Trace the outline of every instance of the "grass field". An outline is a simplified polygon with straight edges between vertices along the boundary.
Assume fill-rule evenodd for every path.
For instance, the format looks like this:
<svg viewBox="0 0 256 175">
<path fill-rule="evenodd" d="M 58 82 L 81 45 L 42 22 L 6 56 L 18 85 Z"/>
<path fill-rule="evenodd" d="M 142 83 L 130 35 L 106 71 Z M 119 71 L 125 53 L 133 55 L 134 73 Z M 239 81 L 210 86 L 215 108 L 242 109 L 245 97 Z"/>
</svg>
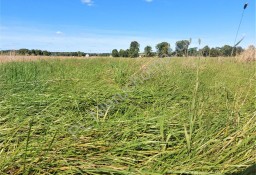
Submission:
<svg viewBox="0 0 256 175">
<path fill-rule="evenodd" d="M 0 64 L 0 174 L 146 174 L 150 175 L 165 174 L 230 174 L 243 171 L 256 163 L 256 112 L 255 95 L 256 85 L 255 62 L 245 63 L 237 62 L 230 58 L 224 58 L 192 59 L 188 58 L 156 59 L 122 59 L 101 58 L 97 59 L 40 60 L 28 62 L 8 62 Z"/>
</svg>

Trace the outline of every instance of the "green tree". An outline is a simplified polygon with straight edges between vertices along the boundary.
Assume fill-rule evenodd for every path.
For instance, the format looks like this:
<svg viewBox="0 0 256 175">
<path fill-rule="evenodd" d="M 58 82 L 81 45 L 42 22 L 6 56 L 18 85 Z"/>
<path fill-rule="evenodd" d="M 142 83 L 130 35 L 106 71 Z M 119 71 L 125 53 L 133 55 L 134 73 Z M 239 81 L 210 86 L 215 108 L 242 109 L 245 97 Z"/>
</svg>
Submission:
<svg viewBox="0 0 256 175">
<path fill-rule="evenodd" d="M 165 57 L 169 56 L 171 50 L 170 49 L 170 44 L 167 42 L 163 42 L 156 45 L 157 52 L 159 57 Z"/>
<path fill-rule="evenodd" d="M 125 50 L 121 49 L 119 51 L 119 56 L 122 57 L 126 57 L 124 56 L 125 54 Z"/>
<path fill-rule="evenodd" d="M 210 47 L 209 46 L 205 46 L 201 51 L 202 55 L 205 57 L 211 56 L 210 55 Z"/>
<path fill-rule="evenodd" d="M 220 52 L 219 48 L 211 48 L 210 51 L 210 56 L 212 57 L 216 57 L 220 56 Z"/>
<path fill-rule="evenodd" d="M 144 49 L 144 53 L 146 57 L 152 57 L 153 56 L 152 47 L 150 46 L 146 46 Z"/>
<path fill-rule="evenodd" d="M 131 58 L 135 58 L 139 56 L 139 51 L 140 51 L 139 47 L 140 49 L 140 44 L 136 41 L 132 41 L 130 45 L 129 54 L 129 55 Z"/>
<path fill-rule="evenodd" d="M 51 54 L 51 53 L 47 51 L 43 51 L 43 55 L 46 56 L 50 56 Z"/>
<path fill-rule="evenodd" d="M 79 57 L 85 56 L 85 54 L 83 52 L 79 51 L 77 53 L 78 58 Z"/>
<path fill-rule="evenodd" d="M 36 55 L 35 50 L 33 48 L 30 52 L 30 55 Z"/>
<path fill-rule="evenodd" d="M 35 50 L 35 55 L 43 55 L 43 52 L 40 50 Z"/>
<path fill-rule="evenodd" d="M 18 49 L 18 54 L 21 55 L 29 55 L 30 53 L 31 52 L 27 49 L 20 49 L 19 51 Z"/>
<path fill-rule="evenodd" d="M 119 57 L 119 53 L 117 49 L 113 49 L 115 50 L 112 50 L 112 56 L 115 57 Z"/>
<path fill-rule="evenodd" d="M 223 45 L 225 46 L 221 47 L 221 54 L 222 56 L 226 56 L 227 58 L 227 56 L 231 56 L 232 50 L 234 48 L 228 45 Z"/>
<path fill-rule="evenodd" d="M 197 56 L 198 54 L 197 47 L 193 47 L 195 48 L 189 48 L 188 51 L 188 56 Z"/>
<path fill-rule="evenodd" d="M 177 56 L 187 56 L 188 49 L 190 44 L 190 41 L 188 40 L 180 40 L 182 41 L 177 41 L 176 44 L 176 48 L 175 48 Z"/>
<path fill-rule="evenodd" d="M 120 57 L 129 57 L 129 51 L 127 50 L 120 49 L 119 54 Z"/>
<path fill-rule="evenodd" d="M 126 57 L 129 57 L 130 50 L 128 49 L 126 49 L 126 53 L 125 51 Z"/>
<path fill-rule="evenodd" d="M 239 55 L 245 50 L 241 47 L 239 46 L 235 48 L 234 51 L 235 56 Z"/>
</svg>

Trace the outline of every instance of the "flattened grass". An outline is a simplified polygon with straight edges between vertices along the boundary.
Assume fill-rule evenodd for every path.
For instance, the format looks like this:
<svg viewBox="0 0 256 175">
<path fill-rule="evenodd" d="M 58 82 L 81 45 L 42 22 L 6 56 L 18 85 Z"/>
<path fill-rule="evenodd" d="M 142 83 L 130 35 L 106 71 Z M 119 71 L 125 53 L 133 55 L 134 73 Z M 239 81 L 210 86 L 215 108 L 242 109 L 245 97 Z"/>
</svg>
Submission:
<svg viewBox="0 0 256 175">
<path fill-rule="evenodd" d="M 229 174 L 241 171 L 256 163 L 256 119 L 255 90 L 256 86 L 255 67 L 254 63 L 239 63 L 229 59 L 174 59 L 170 60 L 156 59 L 103 59 L 73 60 L 45 60 L 30 62 L 15 62 L 0 64 L 0 174 Z"/>
</svg>

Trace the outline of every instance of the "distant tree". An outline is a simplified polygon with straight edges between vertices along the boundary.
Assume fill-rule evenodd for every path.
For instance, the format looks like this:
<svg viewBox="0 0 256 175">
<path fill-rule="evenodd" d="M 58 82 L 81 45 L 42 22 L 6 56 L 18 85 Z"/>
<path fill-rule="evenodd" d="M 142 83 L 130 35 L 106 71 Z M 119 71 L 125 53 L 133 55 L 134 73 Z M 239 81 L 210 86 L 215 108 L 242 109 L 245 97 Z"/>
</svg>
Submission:
<svg viewBox="0 0 256 175">
<path fill-rule="evenodd" d="M 35 55 L 43 55 L 43 52 L 40 50 L 35 50 Z"/>
<path fill-rule="evenodd" d="M 125 54 L 125 50 L 121 49 L 119 51 L 119 56 L 122 57 L 126 57 L 124 56 Z"/>
<path fill-rule="evenodd" d="M 31 52 L 27 49 L 20 49 L 19 51 L 18 49 L 18 54 L 21 55 L 29 55 L 30 53 Z"/>
<path fill-rule="evenodd" d="M 167 42 L 163 42 L 156 45 L 157 52 L 159 57 L 165 57 L 169 56 L 171 50 L 170 49 L 170 44 Z"/>
<path fill-rule="evenodd" d="M 209 46 L 205 46 L 201 51 L 202 55 L 205 57 L 211 56 L 210 55 L 210 47 Z"/>
<path fill-rule="evenodd" d="M 152 57 L 153 56 L 152 47 L 150 46 L 146 46 L 144 49 L 144 53 L 146 57 Z"/>
<path fill-rule="evenodd" d="M 242 47 L 239 46 L 234 49 L 234 53 L 236 56 L 241 54 L 244 50 Z"/>
<path fill-rule="evenodd" d="M 78 54 L 80 53 L 76 52 L 70 52 L 70 56 L 77 57 L 78 57 Z"/>
<path fill-rule="evenodd" d="M 43 55 L 46 56 L 50 56 L 51 54 L 51 53 L 47 51 L 43 51 Z"/>
<path fill-rule="evenodd" d="M 188 56 L 197 56 L 198 54 L 197 47 L 193 47 L 195 48 L 189 48 L 188 51 Z"/>
<path fill-rule="evenodd" d="M 115 50 L 112 50 L 112 56 L 115 57 L 119 57 L 119 53 L 117 49 L 113 49 Z"/>
<path fill-rule="evenodd" d="M 82 52 L 78 51 L 77 54 L 78 57 L 81 57 L 82 56 Z"/>
<path fill-rule="evenodd" d="M 35 50 L 33 48 L 30 52 L 30 55 L 36 55 Z"/>
<path fill-rule="evenodd" d="M 223 45 L 225 46 L 221 47 L 221 55 L 223 56 L 227 56 L 225 57 L 230 56 L 231 56 L 232 51 L 233 47 L 228 45 Z"/>
<path fill-rule="evenodd" d="M 140 49 L 140 44 L 136 41 L 132 41 L 130 45 L 129 54 L 129 55 L 131 58 L 135 58 L 139 56 L 139 51 L 140 51 L 139 47 Z"/>
<path fill-rule="evenodd" d="M 185 51 L 185 54 L 187 58 L 188 56 L 189 47 L 192 42 L 192 37 L 191 39 L 190 37 L 189 42 Z M 193 49 L 192 48 L 192 50 L 193 50 Z"/>
<path fill-rule="evenodd" d="M 213 57 L 217 57 L 220 56 L 220 49 L 218 48 L 211 48 L 209 54 L 209 56 Z"/>
<path fill-rule="evenodd" d="M 176 46 L 175 50 L 177 54 L 177 56 L 187 56 L 188 49 L 190 44 L 190 41 L 188 40 L 180 40 L 182 41 L 178 41 L 176 42 Z"/>
<path fill-rule="evenodd" d="M 120 49 L 119 54 L 120 57 L 129 57 L 129 51 L 127 50 Z"/>
<path fill-rule="evenodd" d="M 130 50 L 128 49 L 126 49 L 126 53 L 125 51 L 126 55 L 126 57 L 129 57 Z"/>
</svg>

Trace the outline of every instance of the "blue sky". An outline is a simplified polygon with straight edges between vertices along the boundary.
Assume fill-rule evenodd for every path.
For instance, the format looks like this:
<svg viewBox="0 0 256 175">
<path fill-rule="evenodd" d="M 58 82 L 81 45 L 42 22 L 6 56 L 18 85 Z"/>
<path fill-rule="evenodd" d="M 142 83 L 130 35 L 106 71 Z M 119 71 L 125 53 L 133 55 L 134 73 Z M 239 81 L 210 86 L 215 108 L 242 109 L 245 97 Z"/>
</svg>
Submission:
<svg viewBox="0 0 256 175">
<path fill-rule="evenodd" d="M 255 28 L 255 0 L 152 0 L 0 0 L 0 49 L 18 49 L 22 48 L 47 50 L 52 51 L 73 51 L 96 52 L 111 52 L 113 48 L 122 49 L 127 49 L 131 41 L 136 40 L 141 44 L 141 52 L 146 45 L 150 45 L 154 48 L 157 43 L 164 41 L 169 42 L 174 50 L 176 41 L 186 39 L 192 38 L 192 47 L 197 46 L 198 37 L 202 39 L 202 46 L 207 45 L 212 47 L 219 46 L 226 44 L 233 45 L 240 18 L 241 18 L 244 3 L 249 1 L 249 5 L 244 14 L 244 19 L 238 35 L 238 39 L 246 36 L 241 46 L 246 47 L 251 44 L 255 44 L 256 39 Z"/>
</svg>

